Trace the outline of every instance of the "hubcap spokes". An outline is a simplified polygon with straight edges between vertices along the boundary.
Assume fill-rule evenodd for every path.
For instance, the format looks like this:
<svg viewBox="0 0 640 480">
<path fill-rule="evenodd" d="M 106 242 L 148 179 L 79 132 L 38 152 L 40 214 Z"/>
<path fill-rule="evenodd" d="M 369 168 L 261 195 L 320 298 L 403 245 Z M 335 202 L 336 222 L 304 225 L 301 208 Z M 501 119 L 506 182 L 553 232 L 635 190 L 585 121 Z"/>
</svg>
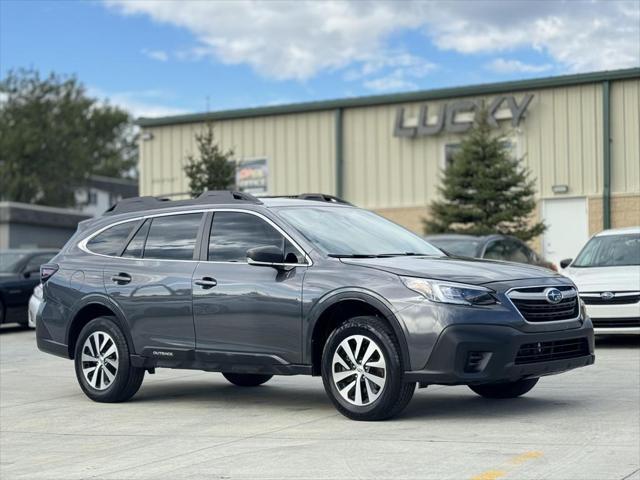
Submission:
<svg viewBox="0 0 640 480">
<path fill-rule="evenodd" d="M 119 361 L 117 348 L 113 339 L 110 335 L 105 332 L 99 331 L 91 334 L 86 340 L 83 346 L 81 360 L 84 377 L 91 387 L 97 390 L 103 390 L 107 388 L 112 384 L 116 377 L 118 370 Z"/>
<path fill-rule="evenodd" d="M 352 335 L 341 342 L 335 352 L 332 361 L 332 377 L 335 385 L 342 398 L 355 406 L 365 406 L 371 404 L 379 397 L 383 390 L 386 382 L 386 363 L 381 349 L 373 340 L 362 335 Z"/>
</svg>

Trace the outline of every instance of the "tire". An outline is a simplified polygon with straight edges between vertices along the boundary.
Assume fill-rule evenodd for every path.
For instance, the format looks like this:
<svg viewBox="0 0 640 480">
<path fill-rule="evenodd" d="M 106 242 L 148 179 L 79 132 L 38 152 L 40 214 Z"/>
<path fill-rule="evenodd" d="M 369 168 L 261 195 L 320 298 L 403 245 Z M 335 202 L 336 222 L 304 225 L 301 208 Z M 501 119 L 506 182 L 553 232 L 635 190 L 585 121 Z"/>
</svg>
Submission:
<svg viewBox="0 0 640 480">
<path fill-rule="evenodd" d="M 331 333 L 324 346 L 322 358 L 322 376 L 325 389 L 329 397 L 338 411 L 350 419 L 362 421 L 375 421 L 388 419 L 397 415 L 408 405 L 414 393 L 416 384 L 403 382 L 403 372 L 399 343 L 386 323 L 374 316 L 353 317 L 341 325 Z M 354 369 L 353 360 L 356 364 Z"/>
<path fill-rule="evenodd" d="M 255 387 L 263 384 L 270 380 L 274 375 L 262 374 L 253 374 L 231 373 L 223 373 L 223 376 L 231 383 L 237 386 L 244 387 Z"/>
<path fill-rule="evenodd" d="M 111 403 L 122 402 L 131 398 L 139 390 L 146 371 L 142 368 L 133 367 L 130 362 L 129 350 L 125 337 L 113 317 L 105 316 L 90 321 L 80 332 L 75 348 L 74 360 L 76 376 L 83 391 L 90 399 L 98 402 Z M 97 346 L 96 341 L 102 346 Z M 99 355 L 95 354 L 99 349 Z"/>
<path fill-rule="evenodd" d="M 538 382 L 539 378 L 533 378 L 531 379 L 524 379 L 513 382 L 509 382 L 493 384 L 469 385 L 469 388 L 477 394 L 485 398 L 500 399 L 515 398 L 525 394 L 531 390 Z"/>
</svg>

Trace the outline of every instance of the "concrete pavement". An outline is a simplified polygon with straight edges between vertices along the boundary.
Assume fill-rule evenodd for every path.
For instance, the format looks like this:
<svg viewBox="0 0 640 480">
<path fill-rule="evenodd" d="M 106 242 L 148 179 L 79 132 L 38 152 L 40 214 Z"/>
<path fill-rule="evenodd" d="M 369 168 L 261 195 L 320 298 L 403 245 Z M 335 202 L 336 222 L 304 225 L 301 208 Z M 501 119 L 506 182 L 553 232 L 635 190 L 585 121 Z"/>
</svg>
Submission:
<svg viewBox="0 0 640 480">
<path fill-rule="evenodd" d="M 307 377 L 276 377 L 261 388 L 245 389 L 229 385 L 220 374 L 191 371 L 158 370 L 155 375 L 147 375 L 140 392 L 129 402 L 121 404 L 100 404 L 89 401 L 77 386 L 72 362 L 38 352 L 33 332 L 4 327 L 0 331 L 0 479 L 203 479 L 439 479 L 507 480 L 511 479 L 640 480 L 640 343 L 635 339 L 613 339 L 598 343 L 596 365 L 541 380 L 534 390 L 521 399 L 493 401 L 478 397 L 465 387 L 431 387 L 418 391 L 402 417 L 382 423 L 351 422 L 337 413 L 326 397 L 320 379 Z"/>
</svg>

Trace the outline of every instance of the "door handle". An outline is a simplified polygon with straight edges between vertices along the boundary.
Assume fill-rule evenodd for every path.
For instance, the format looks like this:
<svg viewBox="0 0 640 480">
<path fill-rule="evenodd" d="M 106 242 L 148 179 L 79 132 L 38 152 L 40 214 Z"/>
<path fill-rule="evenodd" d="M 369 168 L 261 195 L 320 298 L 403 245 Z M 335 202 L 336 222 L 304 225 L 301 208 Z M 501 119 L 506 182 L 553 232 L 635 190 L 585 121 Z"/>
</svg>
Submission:
<svg viewBox="0 0 640 480">
<path fill-rule="evenodd" d="M 130 275 L 126 273 L 120 273 L 111 277 L 111 280 L 116 283 L 120 285 L 122 285 L 130 283 L 132 279 Z"/>
<path fill-rule="evenodd" d="M 218 282 L 214 279 L 210 277 L 203 277 L 202 279 L 194 281 L 194 284 L 200 286 L 204 289 L 208 289 L 216 286 Z"/>
</svg>

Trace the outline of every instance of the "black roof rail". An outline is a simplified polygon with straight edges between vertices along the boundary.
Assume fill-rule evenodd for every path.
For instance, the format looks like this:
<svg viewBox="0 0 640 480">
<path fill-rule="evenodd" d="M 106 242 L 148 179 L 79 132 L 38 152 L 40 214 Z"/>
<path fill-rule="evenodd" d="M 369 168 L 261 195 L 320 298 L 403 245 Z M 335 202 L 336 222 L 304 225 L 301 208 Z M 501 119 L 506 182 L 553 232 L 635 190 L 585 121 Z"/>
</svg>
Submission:
<svg viewBox="0 0 640 480">
<path fill-rule="evenodd" d="M 124 199 L 111 206 L 103 215 L 111 215 L 164 208 L 196 205 L 219 204 L 233 204 L 237 203 L 262 204 L 260 200 L 252 195 L 244 192 L 223 190 L 217 191 L 206 191 L 201 194 L 195 199 L 179 200 L 171 200 L 168 198 L 149 196 L 135 197 Z"/>
<path fill-rule="evenodd" d="M 263 196 L 259 198 L 285 198 L 307 200 L 318 201 L 330 203 L 334 203 L 352 206 L 355 206 L 347 201 L 338 197 L 332 195 L 321 193 L 304 193 L 296 195 L 285 195 Z"/>
</svg>

